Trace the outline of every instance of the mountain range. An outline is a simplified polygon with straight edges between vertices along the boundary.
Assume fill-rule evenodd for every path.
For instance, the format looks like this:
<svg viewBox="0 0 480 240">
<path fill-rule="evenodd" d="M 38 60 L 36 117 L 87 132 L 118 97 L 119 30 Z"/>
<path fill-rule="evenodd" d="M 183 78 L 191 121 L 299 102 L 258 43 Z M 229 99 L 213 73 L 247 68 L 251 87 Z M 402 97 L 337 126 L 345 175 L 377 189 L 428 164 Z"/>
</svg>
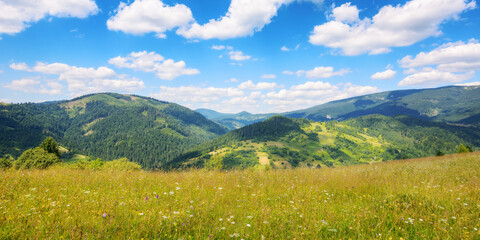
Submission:
<svg viewBox="0 0 480 240">
<path fill-rule="evenodd" d="M 384 92 L 334 101 L 301 110 L 292 111 L 277 114 L 293 118 L 303 118 L 316 121 L 327 121 L 336 120 L 340 121 L 352 118 L 373 114 L 380 114 L 386 116 L 406 115 L 411 117 L 433 121 L 444 122 L 455 124 L 473 125 L 480 126 L 480 86 L 450 86 L 432 89 L 424 89 L 402 90 Z M 236 114 L 225 114 L 206 109 L 196 110 L 208 118 L 230 129 L 238 128 L 266 119 L 276 114 L 252 114 L 247 112 L 243 112 Z"/>
<path fill-rule="evenodd" d="M 76 153 L 108 160 L 125 157 L 149 169 L 162 169 L 200 167 L 228 169 L 263 166 L 277 167 L 316 166 L 321 167 L 373 162 L 386 160 L 408 158 L 455 152 L 457 145 L 464 144 L 476 150 L 480 148 L 480 86 L 463 87 L 451 86 L 434 89 L 403 90 L 378 93 L 331 102 L 302 110 L 276 114 L 253 114 L 246 112 L 227 114 L 205 109 L 191 110 L 176 104 L 141 96 L 111 93 L 91 94 L 70 100 L 40 103 L 0 104 L 0 155 L 9 154 L 17 158 L 24 150 L 37 146 L 45 137 L 52 137 L 69 151 L 62 156 L 67 160 Z"/>
</svg>

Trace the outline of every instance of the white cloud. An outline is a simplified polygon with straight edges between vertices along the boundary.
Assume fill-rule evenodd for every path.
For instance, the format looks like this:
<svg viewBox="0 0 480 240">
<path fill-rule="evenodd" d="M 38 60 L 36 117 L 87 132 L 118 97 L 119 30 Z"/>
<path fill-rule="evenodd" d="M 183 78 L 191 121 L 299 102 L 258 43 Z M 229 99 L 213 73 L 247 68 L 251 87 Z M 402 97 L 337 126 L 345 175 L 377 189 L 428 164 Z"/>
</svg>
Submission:
<svg viewBox="0 0 480 240">
<path fill-rule="evenodd" d="M 455 84 L 455 86 L 480 86 L 480 82 L 471 82 L 469 83 Z"/>
<path fill-rule="evenodd" d="M 379 54 L 391 51 L 390 47 L 398 47 L 407 46 L 432 36 L 437 36 L 441 34 L 439 28 L 440 24 L 450 19 L 455 19 L 463 12 L 475 8 L 475 1 L 463 0 L 412 0 L 402 5 L 392 6 L 390 5 L 382 7 L 375 16 L 352 22 L 357 16 L 350 17 L 345 15 L 346 12 L 358 12 L 355 6 L 343 5 L 333 10 L 333 16 L 335 19 L 324 24 L 315 26 L 309 40 L 313 45 L 322 45 L 341 50 L 344 55 L 357 55 L 365 53 L 374 54 Z"/>
<path fill-rule="evenodd" d="M 341 76 L 349 72 L 351 72 L 347 69 L 342 69 L 338 71 L 334 71 L 334 67 L 325 67 L 319 66 L 321 67 L 316 67 L 312 70 L 307 71 L 303 70 L 300 70 L 296 72 L 297 76 L 301 76 L 305 74 L 306 77 L 311 79 L 320 78 L 328 78 L 334 76 Z"/>
<path fill-rule="evenodd" d="M 238 79 L 234 78 L 230 78 L 229 81 L 230 82 L 234 83 L 238 82 Z"/>
<path fill-rule="evenodd" d="M 307 82 L 303 84 L 291 86 L 290 89 L 284 89 L 274 92 L 267 93 L 265 103 L 272 106 L 275 111 L 288 111 L 306 108 L 331 101 L 362 95 L 378 92 L 380 90 L 376 87 L 368 86 L 358 86 L 350 83 L 339 85 L 333 85 L 327 82 L 316 81 L 318 82 Z"/>
<path fill-rule="evenodd" d="M 71 94 L 76 96 L 89 93 L 107 91 L 134 91 L 145 87 L 144 82 L 135 78 L 127 78 L 126 76 L 117 74 L 111 69 L 106 67 L 92 68 L 77 67 L 61 63 L 54 63 L 50 64 L 39 62 L 32 68 L 26 66 L 21 70 L 44 74 L 50 77 L 50 75 L 56 75 L 56 80 L 50 79 L 42 81 L 38 79 L 28 79 L 16 80 L 6 86 L 12 89 L 28 92 L 44 93 L 49 94 L 60 94 L 63 87 L 59 82 L 66 82 L 67 86 L 67 89 Z"/>
<path fill-rule="evenodd" d="M 155 72 L 158 78 L 166 80 L 172 80 L 180 76 L 185 75 L 191 75 L 200 74 L 199 70 L 190 68 L 186 68 L 186 63 L 183 61 L 175 62 L 174 60 L 170 59 L 165 60 L 164 57 L 154 52 L 140 51 L 142 52 L 133 52 L 125 57 L 120 57 L 120 56 L 110 59 L 109 63 L 117 67 L 122 68 L 126 68 L 138 70 L 146 72 Z"/>
<path fill-rule="evenodd" d="M 239 51 L 231 51 L 227 54 L 229 54 L 231 60 L 239 61 L 243 61 L 251 59 L 251 56 L 245 55 L 243 52 Z"/>
<path fill-rule="evenodd" d="M 378 72 L 372 75 L 371 78 L 377 80 L 384 80 L 393 79 L 395 77 L 396 73 L 397 72 L 390 69 L 385 70 L 387 71 L 382 72 Z"/>
<path fill-rule="evenodd" d="M 332 85 L 331 83 L 318 81 L 311 81 L 301 84 L 292 86 L 288 89 L 270 90 L 269 89 L 281 87 L 274 83 L 269 83 L 265 82 L 256 84 L 251 81 L 246 81 L 235 87 L 226 88 L 206 87 L 189 86 L 175 87 L 161 87 L 161 91 L 151 96 L 161 100 L 165 100 L 175 102 L 189 107 L 193 109 L 200 108 L 208 108 L 223 112 L 239 112 L 243 110 L 247 110 L 253 112 L 281 112 L 301 109 L 331 101 L 356 96 L 378 92 L 378 88 L 370 86 L 358 86 L 350 83 L 344 84 Z"/>
<path fill-rule="evenodd" d="M 419 72 L 408 76 L 399 82 L 398 86 L 413 86 L 430 87 L 442 85 L 447 84 L 458 83 L 470 79 L 474 77 L 474 70 L 463 74 L 457 74 L 449 72 L 445 72 L 430 68 L 426 68 Z"/>
<path fill-rule="evenodd" d="M 226 88 L 206 87 L 186 86 L 176 87 L 172 87 L 160 86 L 160 92 L 152 95 L 154 97 L 158 99 L 163 100 L 179 103 L 198 103 L 196 104 L 207 103 L 221 99 L 219 98 L 230 97 L 236 97 L 244 95 L 243 91 L 236 88 Z"/>
<path fill-rule="evenodd" d="M 282 74 L 287 75 L 294 75 L 294 72 L 286 70 L 282 72 Z"/>
<path fill-rule="evenodd" d="M 212 45 L 212 47 L 211 48 L 215 50 L 221 50 L 225 49 L 225 46 L 223 45 Z"/>
<path fill-rule="evenodd" d="M 216 20 L 212 19 L 207 23 L 203 25 L 201 25 L 195 22 L 192 25 L 183 27 L 177 30 L 177 34 L 181 35 L 187 38 L 210 39 L 215 38 L 220 39 L 224 39 L 248 36 L 253 35 L 254 32 L 261 31 L 265 25 L 269 24 L 272 18 L 276 15 L 277 11 L 283 4 L 287 4 L 293 2 L 293 0 L 232 0 L 226 15 Z"/>
<path fill-rule="evenodd" d="M 475 70 L 480 70 L 480 43 L 476 40 L 472 39 L 467 44 L 461 41 L 445 44 L 429 52 L 422 52 L 418 54 L 413 58 L 410 55 L 405 57 L 401 60 L 399 62 L 403 68 L 411 68 L 435 65 L 438 65 L 437 69 L 444 71 L 457 72 L 461 72 Z"/>
<path fill-rule="evenodd" d="M 33 93 L 48 94 L 53 95 L 62 93 L 63 85 L 62 85 L 57 82 L 48 82 L 45 84 L 41 84 L 43 83 L 39 80 L 35 79 L 23 79 L 19 80 L 15 80 L 4 86 L 7 88 L 14 90 L 19 90 L 24 92 Z"/>
<path fill-rule="evenodd" d="M 444 44 L 429 52 L 422 52 L 413 57 L 409 55 L 399 61 L 400 65 L 405 68 L 404 73 L 410 75 L 397 84 L 400 86 L 425 86 L 430 87 L 447 84 L 458 83 L 473 78 L 476 71 L 480 71 L 480 45 L 477 40 L 471 39 L 467 44 L 462 41 Z"/>
<path fill-rule="evenodd" d="M 10 63 L 10 68 L 16 70 L 24 71 L 28 71 L 29 68 L 27 64 L 25 63 L 12 63 L 11 65 Z"/>
<path fill-rule="evenodd" d="M 244 82 L 239 85 L 238 84 L 238 89 L 245 90 L 261 90 L 272 89 L 277 87 L 277 84 L 272 82 L 273 83 L 265 82 L 260 82 L 256 84 L 254 84 L 251 80 L 247 80 L 249 81 Z"/>
<path fill-rule="evenodd" d="M 290 49 L 285 46 L 282 46 L 281 49 L 281 51 L 290 51 Z"/>
<path fill-rule="evenodd" d="M 107 22 L 108 30 L 121 31 L 128 34 L 141 35 L 147 33 L 155 33 L 158 38 L 166 38 L 165 32 L 188 24 L 194 20 L 190 9 L 186 6 L 182 4 L 177 4 L 173 6 L 169 6 L 165 4 L 160 0 L 136 0 L 128 6 L 125 2 L 121 2 L 114 17 L 113 15 Z"/>
<path fill-rule="evenodd" d="M 343 4 L 339 7 L 333 9 L 331 16 L 335 21 L 347 23 L 353 23 L 359 21 L 359 11 L 356 6 L 349 6 L 352 4 L 349 2 L 344 4 Z"/>
<path fill-rule="evenodd" d="M 272 74 L 264 74 L 260 77 L 263 79 L 275 79 L 276 77 L 276 75 Z"/>
<path fill-rule="evenodd" d="M 15 34 L 21 32 L 31 24 L 49 16 L 55 17 L 85 18 L 98 12 L 98 8 L 94 0 L 37 0 L 33 1 L 19 0 L 10 0 L 8 1 L 0 1 L 0 34 Z"/>
</svg>

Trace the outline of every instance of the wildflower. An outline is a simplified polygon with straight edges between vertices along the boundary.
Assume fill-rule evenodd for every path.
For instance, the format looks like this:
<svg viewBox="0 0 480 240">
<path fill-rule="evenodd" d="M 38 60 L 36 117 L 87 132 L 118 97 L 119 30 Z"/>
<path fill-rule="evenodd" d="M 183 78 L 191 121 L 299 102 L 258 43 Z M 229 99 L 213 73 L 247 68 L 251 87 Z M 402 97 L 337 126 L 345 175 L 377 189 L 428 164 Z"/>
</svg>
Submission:
<svg viewBox="0 0 480 240">
<path fill-rule="evenodd" d="M 101 216 L 104 218 L 106 218 L 107 217 L 107 213 L 105 213 Z"/>
<path fill-rule="evenodd" d="M 223 221 L 222 217 L 221 219 L 220 217 L 219 221 Z"/>
<path fill-rule="evenodd" d="M 143 213 L 139 213 L 140 216 L 143 216 L 145 214 Z"/>
<path fill-rule="evenodd" d="M 155 197 L 156 198 L 158 199 L 159 197 L 158 193 Z"/>
<path fill-rule="evenodd" d="M 251 219 L 253 217 L 251 216 L 247 216 L 248 219 Z"/>
<path fill-rule="evenodd" d="M 148 201 L 148 196 L 146 196 L 145 199 L 145 201 Z"/>
<path fill-rule="evenodd" d="M 251 227 L 251 225 L 250 224 L 246 224 L 247 227 Z"/>
</svg>

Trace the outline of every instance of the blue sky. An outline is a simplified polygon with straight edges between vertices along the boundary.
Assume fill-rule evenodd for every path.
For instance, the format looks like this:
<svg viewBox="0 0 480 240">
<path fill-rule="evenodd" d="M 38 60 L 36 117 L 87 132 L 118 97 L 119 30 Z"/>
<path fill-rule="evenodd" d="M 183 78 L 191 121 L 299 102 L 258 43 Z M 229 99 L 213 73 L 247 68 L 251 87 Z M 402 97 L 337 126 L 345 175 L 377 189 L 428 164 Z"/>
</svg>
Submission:
<svg viewBox="0 0 480 240">
<path fill-rule="evenodd" d="M 193 109 L 208 108 L 223 112 L 280 112 L 305 108 L 334 100 L 388 90 L 436 87 L 450 85 L 480 85 L 480 11 L 474 0 L 346 1 L 298 0 L 211 0 L 207 2 L 196 0 L 132 0 L 128 1 L 98 0 L 41 0 L 33 2 L 26 0 L 0 0 L 0 102 L 35 102 L 68 99 L 88 93 L 105 92 L 132 93 L 177 103 Z"/>
</svg>

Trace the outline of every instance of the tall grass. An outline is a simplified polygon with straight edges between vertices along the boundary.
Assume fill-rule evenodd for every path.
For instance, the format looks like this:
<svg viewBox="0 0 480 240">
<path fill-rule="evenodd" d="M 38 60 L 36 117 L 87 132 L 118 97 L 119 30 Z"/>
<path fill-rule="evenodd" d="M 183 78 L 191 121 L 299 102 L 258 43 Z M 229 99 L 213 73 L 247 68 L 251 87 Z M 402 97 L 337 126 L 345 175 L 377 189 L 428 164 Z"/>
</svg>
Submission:
<svg viewBox="0 0 480 240">
<path fill-rule="evenodd" d="M 480 152 L 448 156 L 325 169 L 295 169 L 291 170 L 211 172 L 201 170 L 165 173 L 153 172 L 109 172 L 85 170 L 60 169 L 0 172 L 0 239 L 33 239 L 37 238 L 96 239 L 101 238 L 128 239 L 223 239 L 227 238 L 240 239 L 402 239 L 480 239 Z"/>
</svg>

